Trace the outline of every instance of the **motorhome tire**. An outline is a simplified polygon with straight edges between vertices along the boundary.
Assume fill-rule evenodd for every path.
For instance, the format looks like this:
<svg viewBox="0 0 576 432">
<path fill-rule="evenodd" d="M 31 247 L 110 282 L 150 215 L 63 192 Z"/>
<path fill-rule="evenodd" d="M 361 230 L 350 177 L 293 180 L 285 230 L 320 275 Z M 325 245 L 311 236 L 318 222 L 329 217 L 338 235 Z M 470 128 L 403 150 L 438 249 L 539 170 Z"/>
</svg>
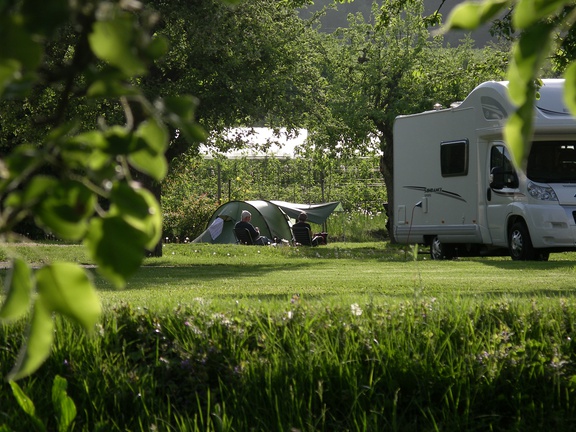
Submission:
<svg viewBox="0 0 576 432">
<path fill-rule="evenodd" d="M 438 236 L 435 236 L 432 240 L 430 244 L 430 255 L 432 260 L 437 260 L 452 259 L 454 255 L 454 249 L 452 245 L 448 245 L 444 244 L 439 240 Z"/>
<path fill-rule="evenodd" d="M 508 240 L 510 257 L 514 260 L 518 260 L 522 261 L 531 260 L 538 260 L 542 254 L 537 253 L 532 244 L 529 232 L 524 222 L 519 221 L 512 224 L 510 230 Z"/>
</svg>

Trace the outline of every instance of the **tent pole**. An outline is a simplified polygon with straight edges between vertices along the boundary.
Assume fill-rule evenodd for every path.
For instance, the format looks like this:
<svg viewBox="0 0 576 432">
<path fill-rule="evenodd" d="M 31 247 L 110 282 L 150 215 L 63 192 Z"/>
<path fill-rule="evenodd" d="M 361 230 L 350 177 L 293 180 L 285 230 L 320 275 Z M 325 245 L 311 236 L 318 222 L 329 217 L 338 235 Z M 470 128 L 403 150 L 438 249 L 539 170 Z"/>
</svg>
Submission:
<svg viewBox="0 0 576 432">
<path fill-rule="evenodd" d="M 217 200 L 219 205 L 222 204 L 221 199 L 222 190 L 221 177 L 221 166 L 219 160 L 217 163 Z"/>
</svg>

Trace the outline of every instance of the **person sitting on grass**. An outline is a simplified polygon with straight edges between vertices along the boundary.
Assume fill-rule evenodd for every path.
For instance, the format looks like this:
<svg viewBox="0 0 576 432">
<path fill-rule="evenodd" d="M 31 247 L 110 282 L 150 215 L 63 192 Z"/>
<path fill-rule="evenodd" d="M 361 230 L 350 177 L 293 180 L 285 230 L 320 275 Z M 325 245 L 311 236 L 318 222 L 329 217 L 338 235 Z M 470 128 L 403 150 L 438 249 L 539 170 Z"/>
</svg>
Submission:
<svg viewBox="0 0 576 432">
<path fill-rule="evenodd" d="M 243 210 L 241 214 L 241 220 L 235 224 L 235 228 L 243 228 L 248 230 L 253 241 L 254 245 L 268 245 L 272 243 L 270 239 L 265 236 L 261 236 L 260 232 L 258 227 L 254 227 L 251 223 L 251 214 L 248 210 Z"/>
<path fill-rule="evenodd" d="M 312 234 L 311 226 L 307 221 L 308 216 L 305 212 L 301 212 L 298 217 L 298 221 L 292 226 L 297 227 L 305 227 L 309 229 Z M 318 233 L 312 235 L 312 246 L 324 245 L 326 242 L 324 236 Z"/>
</svg>

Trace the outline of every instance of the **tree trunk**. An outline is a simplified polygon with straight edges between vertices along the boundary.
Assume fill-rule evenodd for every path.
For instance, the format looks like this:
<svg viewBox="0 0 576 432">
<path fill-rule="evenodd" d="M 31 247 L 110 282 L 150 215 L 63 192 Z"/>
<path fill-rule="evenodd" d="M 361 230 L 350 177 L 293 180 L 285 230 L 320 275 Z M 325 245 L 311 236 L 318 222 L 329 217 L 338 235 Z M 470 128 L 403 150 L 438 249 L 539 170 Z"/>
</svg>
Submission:
<svg viewBox="0 0 576 432">
<path fill-rule="evenodd" d="M 132 175 L 135 180 L 142 184 L 142 186 L 151 192 L 159 203 L 161 202 L 161 184 L 153 179 L 153 178 L 136 170 L 132 170 Z M 142 123 L 146 118 L 139 103 L 132 102 L 128 102 L 133 119 L 134 127 Z M 150 257 L 162 257 L 162 234 L 160 240 L 152 250 L 146 251 L 146 255 Z"/>
<path fill-rule="evenodd" d="M 148 176 L 146 176 L 150 184 L 147 184 L 145 187 L 153 193 L 159 203 L 161 202 L 161 185 L 159 182 L 155 181 Z M 163 235 L 161 235 L 160 239 L 156 245 L 153 250 L 150 251 L 146 254 L 150 257 L 162 257 L 163 241 Z"/>
<path fill-rule="evenodd" d="M 133 176 L 134 180 L 138 181 L 143 187 L 151 192 L 155 196 L 156 200 L 160 203 L 161 197 L 161 184 L 149 176 L 144 174 L 140 172 L 133 171 Z M 161 236 L 160 240 L 152 250 L 145 251 L 148 257 L 162 257 L 162 247 L 163 245 Z"/>
<path fill-rule="evenodd" d="M 387 192 L 388 200 L 388 209 L 389 233 L 390 239 L 392 243 L 396 243 L 393 229 L 394 225 L 394 207 L 393 184 L 393 174 L 394 170 L 393 163 L 393 156 L 392 133 L 384 130 L 381 140 L 382 155 L 380 159 L 380 171 L 383 177 Z"/>
</svg>

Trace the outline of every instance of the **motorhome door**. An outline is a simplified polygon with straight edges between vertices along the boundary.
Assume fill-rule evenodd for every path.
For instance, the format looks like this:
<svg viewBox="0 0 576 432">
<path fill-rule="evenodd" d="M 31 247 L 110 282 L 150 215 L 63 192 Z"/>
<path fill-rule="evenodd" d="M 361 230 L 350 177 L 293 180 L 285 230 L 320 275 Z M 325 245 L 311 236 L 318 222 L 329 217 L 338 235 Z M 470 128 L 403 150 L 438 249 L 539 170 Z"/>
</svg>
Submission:
<svg viewBox="0 0 576 432">
<path fill-rule="evenodd" d="M 513 166 L 511 156 L 508 151 L 503 142 L 494 142 L 489 147 L 489 160 L 488 172 L 486 178 L 487 182 L 486 186 L 487 222 L 493 245 L 507 246 L 506 220 L 509 210 L 509 205 L 514 201 L 515 195 L 519 193 L 519 183 L 517 174 Z"/>
</svg>

